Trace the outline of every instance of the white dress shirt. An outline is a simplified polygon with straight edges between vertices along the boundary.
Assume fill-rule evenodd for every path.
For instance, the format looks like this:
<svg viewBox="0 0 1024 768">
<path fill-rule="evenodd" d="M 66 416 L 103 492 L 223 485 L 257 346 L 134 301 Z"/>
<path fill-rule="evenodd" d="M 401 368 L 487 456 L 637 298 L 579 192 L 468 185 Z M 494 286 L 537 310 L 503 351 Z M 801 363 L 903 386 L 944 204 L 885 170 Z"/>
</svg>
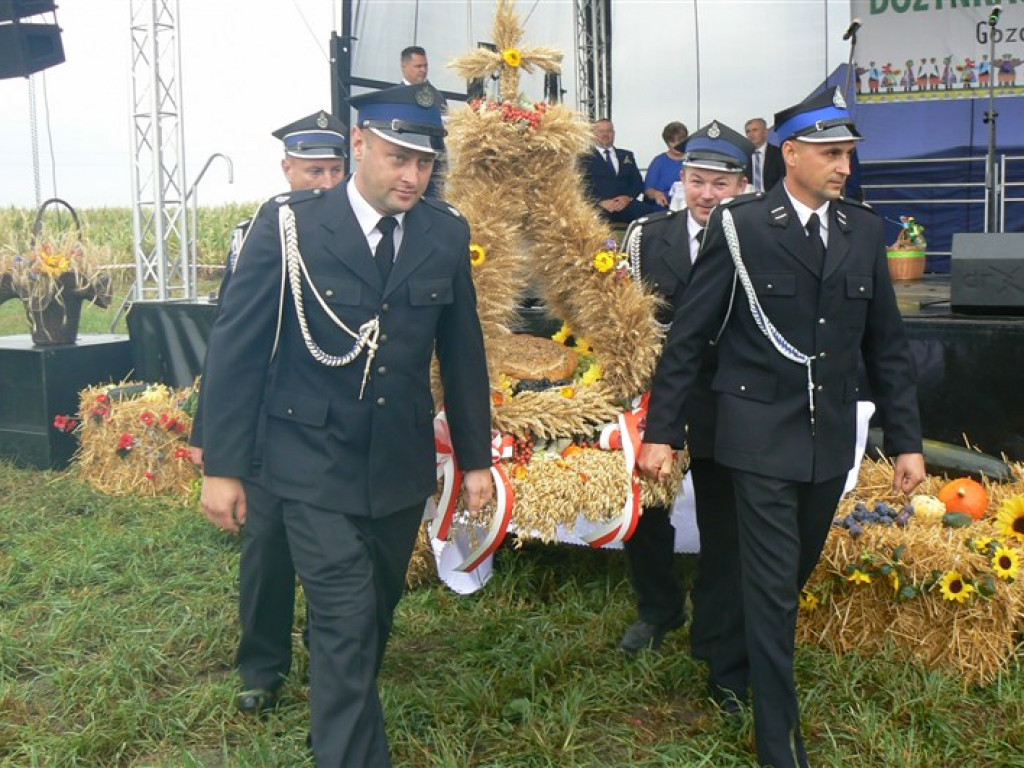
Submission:
<svg viewBox="0 0 1024 768">
<path fill-rule="evenodd" d="M 382 237 L 382 233 L 377 229 L 377 225 L 382 216 L 360 194 L 355 184 L 355 176 L 347 182 L 347 190 L 351 206 L 361 230 L 366 238 L 371 253 L 375 253 L 376 248 Z M 404 235 L 404 212 L 392 215 L 399 222 L 393 233 L 394 249 L 397 258 Z"/>
</svg>

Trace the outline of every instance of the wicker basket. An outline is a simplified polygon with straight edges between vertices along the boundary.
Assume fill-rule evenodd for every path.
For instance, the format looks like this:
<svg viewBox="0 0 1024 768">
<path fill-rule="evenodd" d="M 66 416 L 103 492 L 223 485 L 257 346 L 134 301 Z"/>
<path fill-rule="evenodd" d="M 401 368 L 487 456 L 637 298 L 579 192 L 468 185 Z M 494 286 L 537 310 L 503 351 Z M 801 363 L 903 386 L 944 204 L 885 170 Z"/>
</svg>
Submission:
<svg viewBox="0 0 1024 768">
<path fill-rule="evenodd" d="M 888 263 L 890 275 L 893 282 L 910 282 L 922 279 L 924 272 L 926 259 L 924 250 L 910 250 L 890 248 L 888 252 Z"/>
</svg>

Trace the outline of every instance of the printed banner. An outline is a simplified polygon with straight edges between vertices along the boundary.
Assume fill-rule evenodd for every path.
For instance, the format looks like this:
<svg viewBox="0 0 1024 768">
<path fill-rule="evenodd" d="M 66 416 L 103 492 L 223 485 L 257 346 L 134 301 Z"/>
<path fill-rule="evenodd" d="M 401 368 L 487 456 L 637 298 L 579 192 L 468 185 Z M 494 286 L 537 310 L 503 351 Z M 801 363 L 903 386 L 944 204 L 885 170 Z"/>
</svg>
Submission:
<svg viewBox="0 0 1024 768">
<path fill-rule="evenodd" d="M 975 98 L 988 95 L 991 87 L 997 96 L 1024 95 L 1024 0 L 899 0 L 851 0 L 852 17 L 861 22 L 855 53 L 856 99 L 863 103 L 958 98 Z"/>
</svg>

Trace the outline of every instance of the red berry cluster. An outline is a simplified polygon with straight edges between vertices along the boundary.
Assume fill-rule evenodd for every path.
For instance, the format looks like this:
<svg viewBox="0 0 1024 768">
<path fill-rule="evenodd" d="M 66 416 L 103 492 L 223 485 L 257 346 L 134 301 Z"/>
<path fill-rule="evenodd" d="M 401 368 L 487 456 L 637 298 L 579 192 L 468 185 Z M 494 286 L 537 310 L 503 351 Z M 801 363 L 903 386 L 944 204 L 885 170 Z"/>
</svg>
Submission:
<svg viewBox="0 0 1024 768">
<path fill-rule="evenodd" d="M 514 437 L 513 454 L 513 462 L 520 465 L 524 465 L 530 462 L 534 451 L 535 437 L 529 436 L 524 438 L 518 437 Z"/>
<path fill-rule="evenodd" d="M 545 112 L 548 108 L 548 104 L 544 102 L 535 103 L 533 109 L 525 108 L 508 101 L 499 103 L 495 102 L 478 100 L 471 105 L 476 109 L 484 108 L 488 111 L 498 111 L 502 120 L 509 123 L 525 125 L 533 129 L 537 129 Z"/>
</svg>

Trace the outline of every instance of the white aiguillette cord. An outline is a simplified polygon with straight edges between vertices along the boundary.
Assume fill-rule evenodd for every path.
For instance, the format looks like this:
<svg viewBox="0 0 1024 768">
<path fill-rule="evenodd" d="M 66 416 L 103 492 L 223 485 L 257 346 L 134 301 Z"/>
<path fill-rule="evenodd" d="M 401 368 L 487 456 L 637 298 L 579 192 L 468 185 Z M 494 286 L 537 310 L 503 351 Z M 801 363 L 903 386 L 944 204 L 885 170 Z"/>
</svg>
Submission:
<svg viewBox="0 0 1024 768">
<path fill-rule="evenodd" d="M 367 349 L 367 356 L 358 399 L 362 399 L 374 356 L 378 348 L 379 326 L 379 316 L 375 316 L 360 326 L 358 332 L 353 332 L 331 309 L 317 290 L 310 277 L 299 248 L 294 213 L 288 205 L 282 205 L 279 211 L 279 227 L 282 246 L 282 256 L 293 298 L 296 316 L 305 345 L 313 358 L 323 365 L 329 367 L 340 367 L 352 363 L 363 350 Z M 355 340 L 353 348 L 343 356 L 331 355 L 318 346 L 312 337 L 305 314 L 302 286 L 303 278 L 320 306 L 334 324 Z"/>
<path fill-rule="evenodd" d="M 736 271 L 737 276 L 744 289 L 752 316 L 757 326 L 778 352 L 788 359 L 806 367 L 807 374 L 810 420 L 812 435 L 815 428 L 815 402 L 812 363 L 817 356 L 809 356 L 799 350 L 784 338 L 771 322 L 760 305 L 745 265 L 742 260 L 738 236 L 731 212 L 727 209 L 722 210 L 722 224 L 725 237 Z"/>
</svg>

